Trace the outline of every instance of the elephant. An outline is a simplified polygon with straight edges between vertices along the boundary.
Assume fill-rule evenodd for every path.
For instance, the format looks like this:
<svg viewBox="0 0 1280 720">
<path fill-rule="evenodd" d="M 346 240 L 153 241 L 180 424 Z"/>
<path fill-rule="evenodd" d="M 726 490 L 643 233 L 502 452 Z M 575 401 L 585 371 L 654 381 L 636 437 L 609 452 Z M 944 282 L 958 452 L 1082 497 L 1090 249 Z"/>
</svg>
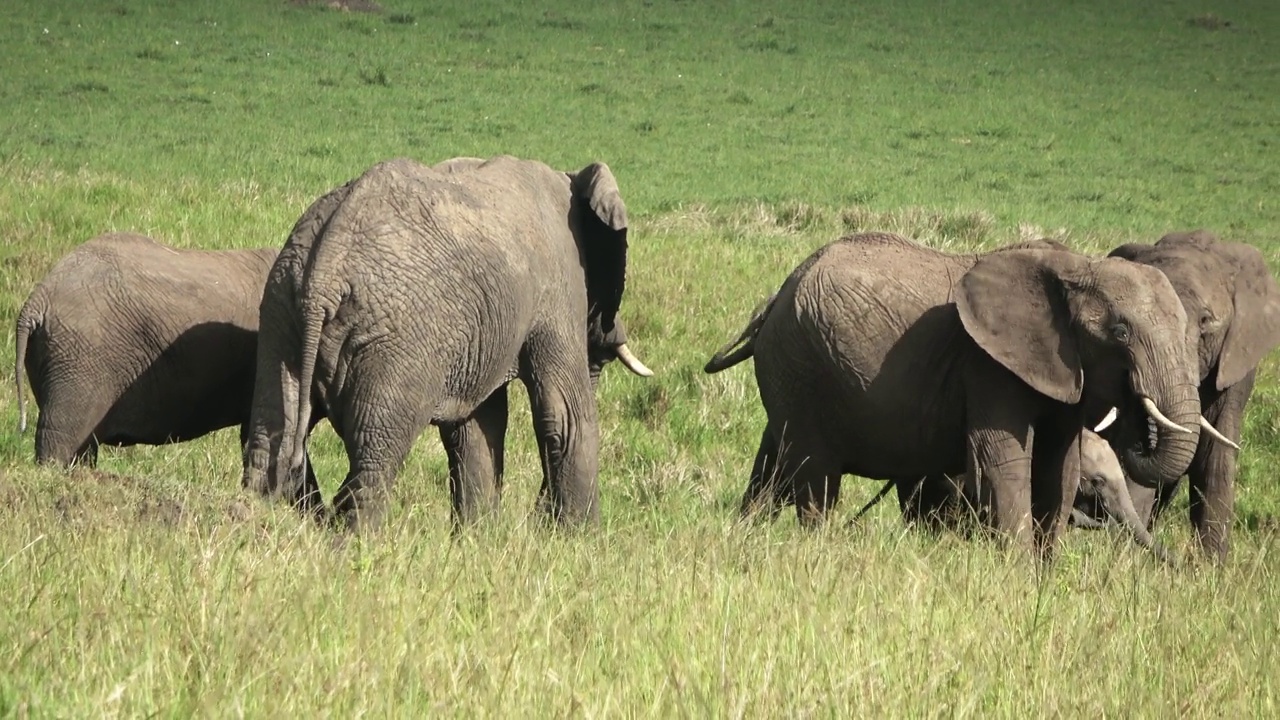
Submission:
<svg viewBox="0 0 1280 720">
<path fill-rule="evenodd" d="M 1244 412 L 1255 383 L 1257 367 L 1266 354 L 1280 344 L 1280 290 L 1259 249 L 1242 243 L 1221 241 L 1215 234 L 1202 229 L 1167 234 L 1154 244 L 1132 243 L 1115 248 L 1109 255 L 1158 269 L 1167 277 L 1178 296 L 1187 318 L 1187 333 L 1197 357 L 1194 363 L 1199 398 L 1208 424 L 1200 438 L 1188 471 L 1190 491 L 1190 519 L 1199 547 L 1210 560 L 1225 561 L 1229 551 L 1229 531 L 1234 519 L 1234 487 L 1238 444 L 1243 428 Z M 1140 452 L 1148 430 L 1145 421 L 1131 412 L 1123 415 L 1104 435 L 1118 451 L 1129 476 L 1129 488 L 1143 523 L 1154 523 L 1177 489 L 1177 484 L 1157 482 L 1158 473 Z"/>
<path fill-rule="evenodd" d="M 429 424 L 436 425 L 448 458 L 454 531 L 498 508 L 503 472 L 508 383 L 518 377 L 528 390 L 544 474 L 537 507 L 561 526 L 591 525 L 599 520 L 597 476 L 599 427 L 594 391 L 603 366 L 616 359 L 638 376 L 653 375 L 630 349 L 619 313 L 626 275 L 627 215 L 615 178 L 606 164 L 597 162 L 567 174 L 540 162 L 503 155 L 489 159 L 457 158 L 429 167 L 403 157 L 384 161 L 314 202 L 297 222 L 269 275 L 260 310 L 257 380 L 243 464 L 242 485 L 261 495 L 298 498 L 316 493 L 303 476 L 310 406 L 321 401 L 346 450 L 350 469 L 333 500 L 334 519 L 349 531 L 377 528 L 384 520 L 387 497 L 413 442 Z"/>
<path fill-rule="evenodd" d="M 177 249 L 136 233 L 107 233 L 88 240 L 60 259 L 29 295 L 16 320 L 16 381 L 21 433 L 28 427 L 22 373 L 24 365 L 39 409 L 35 441 L 35 459 L 41 463 L 96 465 L 99 446 L 153 445 L 194 439 L 221 428 L 240 425 L 242 442 L 253 393 L 259 305 L 266 278 L 278 252 L 275 248 L 216 251 Z"/>
<path fill-rule="evenodd" d="M 1050 558 L 1079 484 L 1079 435 L 1113 408 L 1140 407 L 1159 427 L 1150 442 L 1161 482 L 1173 482 L 1190 464 L 1201 430 L 1184 310 L 1166 276 L 1152 268 L 1114 258 L 1091 258 L 1052 248 L 1017 248 L 982 254 L 948 254 L 886 232 L 846 236 L 815 251 L 793 271 L 774 296 L 758 307 L 744 332 L 710 358 L 704 372 L 720 372 L 754 355 L 757 384 L 767 419 L 741 509 L 746 515 L 782 481 L 792 483 L 800 524 L 813 527 L 837 498 L 843 473 L 887 480 L 967 474 L 966 495 L 994 529 Z"/>
</svg>

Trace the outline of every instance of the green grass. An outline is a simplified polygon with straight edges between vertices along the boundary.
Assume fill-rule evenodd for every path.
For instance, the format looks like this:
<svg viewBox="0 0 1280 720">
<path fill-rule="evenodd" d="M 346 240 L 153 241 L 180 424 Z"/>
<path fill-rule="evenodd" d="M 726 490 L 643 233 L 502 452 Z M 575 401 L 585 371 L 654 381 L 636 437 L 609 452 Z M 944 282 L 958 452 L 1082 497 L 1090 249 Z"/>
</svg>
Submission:
<svg viewBox="0 0 1280 720">
<path fill-rule="evenodd" d="M 1009 2 L 781 3 L 656 0 L 614 3 L 389 2 L 385 15 L 342 13 L 279 2 L 11 2 L 0 4 L 0 326 L 6 328 L 0 366 L 12 367 L 12 319 L 33 283 L 72 246 L 105 230 L 135 230 L 187 247 L 278 246 L 309 201 L 381 159 L 404 154 L 426 161 L 509 152 L 570 170 L 600 158 L 614 169 L 634 220 L 625 316 L 637 351 L 660 374 L 645 382 L 611 366 L 601 383 L 603 528 L 587 535 L 554 535 L 527 523 L 539 472 L 522 390 L 514 399 L 505 515 L 459 542 L 448 539 L 446 464 L 434 432 L 425 433 L 402 474 L 388 528 L 370 541 L 345 543 L 241 492 L 234 430 L 175 447 L 104 450 L 99 473 L 33 468 L 31 437 L 0 429 L 0 713 L 19 716 L 291 714 L 505 716 L 999 715 L 1275 716 L 1280 702 L 1274 640 L 1280 629 L 1275 518 L 1280 512 L 1280 389 L 1275 358 L 1265 362 L 1246 425 L 1234 553 L 1225 569 L 1165 570 L 1104 533 L 1071 533 L 1049 572 L 990 544 L 904 531 L 890 502 L 855 529 L 843 521 L 877 485 L 851 478 L 832 527 L 806 536 L 789 516 L 770 528 L 743 529 L 732 520 L 763 420 L 749 367 L 705 377 L 699 368 L 810 250 L 852 229 L 893 229 L 941 246 L 974 249 L 1047 232 L 1089 251 L 1201 225 L 1274 254 L 1279 247 L 1280 7 L 1272 3 Z M 339 441 L 323 427 L 312 455 L 328 492 L 346 470 Z M 1183 499 L 1160 533 L 1178 551 L 1191 554 Z M 0 427 L 17 428 L 13 393 L 0 393 Z"/>
</svg>

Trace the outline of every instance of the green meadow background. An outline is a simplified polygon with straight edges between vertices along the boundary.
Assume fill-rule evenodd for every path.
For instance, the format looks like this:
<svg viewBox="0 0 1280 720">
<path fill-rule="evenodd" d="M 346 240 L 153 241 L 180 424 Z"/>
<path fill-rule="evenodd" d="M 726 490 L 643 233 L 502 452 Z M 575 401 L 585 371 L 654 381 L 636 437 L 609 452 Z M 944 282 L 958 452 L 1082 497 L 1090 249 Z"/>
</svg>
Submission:
<svg viewBox="0 0 1280 720">
<path fill-rule="evenodd" d="M 513 398 L 504 515 L 456 541 L 448 536 L 447 466 L 434 431 L 423 434 L 401 475 L 387 529 L 351 543 L 240 490 L 236 431 L 160 448 L 104 449 L 97 471 L 35 468 L 31 433 L 18 435 L 14 392 L 0 392 L 0 710 L 4 716 L 911 717 L 1275 717 L 1280 711 L 1277 539 L 1280 387 L 1275 356 L 1264 362 L 1244 433 L 1233 554 L 1225 567 L 1163 568 L 1110 532 L 1070 532 L 1050 569 L 992 543 L 904 530 L 892 501 L 851 527 L 846 520 L 879 484 L 849 477 L 842 506 L 824 531 L 803 533 L 789 514 L 770 527 L 742 527 L 734 517 L 764 419 L 749 365 L 708 377 L 700 367 L 811 250 L 851 230 L 890 229 L 939 247 L 971 250 L 1046 235 L 1091 252 L 1199 226 L 1260 247 L 1274 263 L 1280 240 L 1280 3 L 1173 0 L 806 2 L 643 0 L 598 3 L 388 0 L 380 13 L 347 12 L 282 0 L 8 0 L 0 5 L 0 321 L 0 367 L 13 367 L 13 318 L 33 285 L 69 249 L 102 231 L 135 230 L 186 248 L 279 246 L 308 202 L 384 158 L 518 155 L 570 170 L 603 159 L 616 174 L 633 221 L 625 313 L 634 348 L 658 375 L 645 381 L 611 366 L 601 384 L 603 525 L 596 533 L 552 534 L 528 521 L 540 474 L 522 389 Z M 346 471 L 342 447 L 326 425 L 313 438 L 313 459 L 328 494 Z M 1159 531 L 1163 541 L 1192 558 L 1184 493 Z"/>
</svg>

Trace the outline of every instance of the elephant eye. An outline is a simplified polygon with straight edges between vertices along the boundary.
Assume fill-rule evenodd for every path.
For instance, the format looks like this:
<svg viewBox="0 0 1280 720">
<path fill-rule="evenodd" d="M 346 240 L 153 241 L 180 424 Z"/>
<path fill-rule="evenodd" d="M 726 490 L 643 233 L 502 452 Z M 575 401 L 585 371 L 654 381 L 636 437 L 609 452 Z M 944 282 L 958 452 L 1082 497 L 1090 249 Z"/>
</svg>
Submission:
<svg viewBox="0 0 1280 720">
<path fill-rule="evenodd" d="M 1112 326 L 1111 331 L 1114 338 L 1119 342 L 1123 344 L 1128 344 L 1130 337 L 1130 329 L 1127 324 L 1121 322 Z"/>
<path fill-rule="evenodd" d="M 1201 315 L 1199 319 L 1199 325 L 1202 330 L 1206 328 L 1213 322 L 1213 317 L 1208 311 L 1204 311 Z"/>
</svg>

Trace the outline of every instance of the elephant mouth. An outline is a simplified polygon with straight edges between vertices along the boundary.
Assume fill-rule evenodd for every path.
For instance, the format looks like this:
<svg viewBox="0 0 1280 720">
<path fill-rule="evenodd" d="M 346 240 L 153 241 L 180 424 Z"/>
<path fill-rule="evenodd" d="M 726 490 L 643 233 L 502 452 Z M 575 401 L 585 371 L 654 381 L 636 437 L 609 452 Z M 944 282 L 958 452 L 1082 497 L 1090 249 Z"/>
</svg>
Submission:
<svg viewBox="0 0 1280 720">
<path fill-rule="evenodd" d="M 1095 426 L 1095 431 L 1113 447 L 1118 449 L 1123 448 L 1137 456 L 1145 458 L 1153 457 L 1159 445 L 1159 425 L 1138 402 L 1126 402 L 1120 407 L 1115 408 Z"/>
</svg>

